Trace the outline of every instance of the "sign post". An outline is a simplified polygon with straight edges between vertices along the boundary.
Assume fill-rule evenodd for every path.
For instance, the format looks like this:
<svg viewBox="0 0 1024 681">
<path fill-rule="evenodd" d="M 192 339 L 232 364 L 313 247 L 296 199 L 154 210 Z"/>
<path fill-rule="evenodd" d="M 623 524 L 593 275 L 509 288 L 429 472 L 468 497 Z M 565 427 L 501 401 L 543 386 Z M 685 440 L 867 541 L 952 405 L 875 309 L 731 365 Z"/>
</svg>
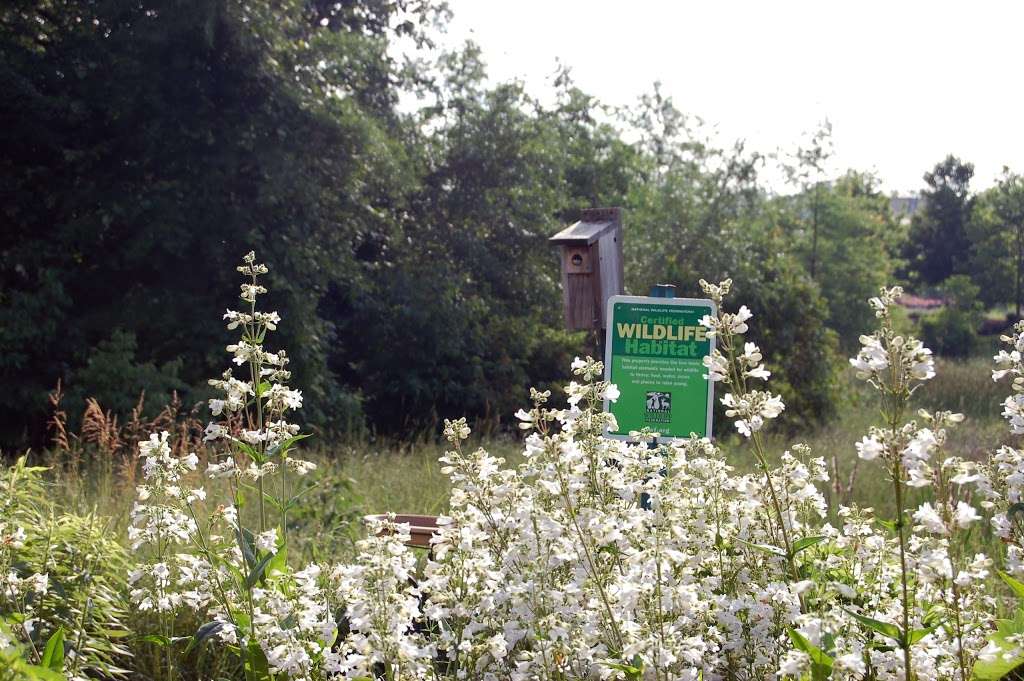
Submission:
<svg viewBox="0 0 1024 681">
<path fill-rule="evenodd" d="M 606 431 L 607 437 L 630 440 L 629 433 L 647 427 L 664 438 L 686 438 L 692 433 L 702 436 L 711 436 L 713 404 L 713 383 L 703 376 L 708 372 L 702 361 L 714 348 L 714 339 L 706 336 L 707 329 L 699 324 L 701 317 L 716 314 L 715 304 L 709 299 L 673 298 L 669 287 L 655 287 L 650 297 L 616 295 L 608 300 L 605 351 L 605 379 L 617 385 L 621 395 L 615 403 L 605 402 L 605 409 L 614 415 L 618 425 L 615 431 Z"/>
</svg>

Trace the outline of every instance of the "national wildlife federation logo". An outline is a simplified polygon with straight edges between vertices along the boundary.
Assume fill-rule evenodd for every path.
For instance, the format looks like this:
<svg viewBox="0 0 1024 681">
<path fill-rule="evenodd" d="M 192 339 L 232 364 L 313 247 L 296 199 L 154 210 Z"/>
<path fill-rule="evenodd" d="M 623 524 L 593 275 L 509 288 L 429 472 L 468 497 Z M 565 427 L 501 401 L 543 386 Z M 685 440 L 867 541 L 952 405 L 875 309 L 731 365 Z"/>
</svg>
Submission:
<svg viewBox="0 0 1024 681">
<path fill-rule="evenodd" d="M 671 404 L 672 396 L 670 392 L 652 391 L 647 391 L 646 398 L 645 421 L 651 423 L 667 423 L 671 421 Z"/>
</svg>

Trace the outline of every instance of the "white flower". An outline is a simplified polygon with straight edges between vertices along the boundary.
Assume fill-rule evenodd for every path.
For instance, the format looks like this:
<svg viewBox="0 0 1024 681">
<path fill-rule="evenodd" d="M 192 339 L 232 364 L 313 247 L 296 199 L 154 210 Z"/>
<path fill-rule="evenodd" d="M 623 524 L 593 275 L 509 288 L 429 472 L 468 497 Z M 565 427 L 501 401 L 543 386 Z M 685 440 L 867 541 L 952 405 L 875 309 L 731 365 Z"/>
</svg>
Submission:
<svg viewBox="0 0 1024 681">
<path fill-rule="evenodd" d="M 778 675 L 783 678 L 788 677 L 795 679 L 799 679 L 803 677 L 805 671 L 810 668 L 810 658 L 806 653 L 795 650 L 787 650 L 778 670 Z"/>
<path fill-rule="evenodd" d="M 857 675 L 863 675 L 866 671 L 866 666 L 863 658 L 863 654 L 858 652 L 852 652 L 840 656 L 835 659 L 834 668 L 841 671 L 848 672 Z"/>
<path fill-rule="evenodd" d="M 856 448 L 859 458 L 866 460 L 874 460 L 885 451 L 883 444 L 873 437 L 865 436 L 860 442 L 856 443 Z"/>
<path fill-rule="evenodd" d="M 24 548 L 27 535 L 23 527 L 17 526 L 11 534 L 6 537 L 2 537 L 4 543 L 8 543 L 14 549 L 20 549 Z"/>
<path fill-rule="evenodd" d="M 913 519 L 926 531 L 936 534 L 943 535 L 947 534 L 947 529 L 939 513 L 929 502 L 924 502 L 913 515 Z"/>
<path fill-rule="evenodd" d="M 237 473 L 237 469 L 233 458 L 229 457 L 218 463 L 210 463 L 207 467 L 207 475 L 213 479 L 230 477 Z"/>
<path fill-rule="evenodd" d="M 528 430 L 534 427 L 534 415 L 521 408 L 514 415 L 520 422 L 518 425 L 520 429 Z"/>
<path fill-rule="evenodd" d="M 621 394 L 618 388 L 615 384 L 607 384 L 607 386 L 603 394 L 603 398 L 611 402 L 616 402 Z"/>
<path fill-rule="evenodd" d="M 889 359 L 888 354 L 877 337 L 862 335 L 859 340 L 863 346 L 857 356 L 849 360 L 850 364 L 857 370 L 858 377 L 864 378 L 887 369 L 889 365 Z"/>
<path fill-rule="evenodd" d="M 1000 645 L 994 641 L 990 641 L 983 649 L 978 652 L 978 659 L 983 662 L 988 663 L 995 662 L 1002 653 L 1002 649 Z"/>
<path fill-rule="evenodd" d="M 913 378 L 921 381 L 929 379 L 935 376 L 934 361 L 931 350 L 923 346 L 919 340 L 908 341 L 905 352 L 910 364 L 910 373 Z"/>
<path fill-rule="evenodd" d="M 288 457 L 286 460 L 288 467 L 300 477 L 304 476 L 317 469 L 317 464 L 312 462 L 296 458 Z"/>
<path fill-rule="evenodd" d="M 767 380 L 771 376 L 771 372 L 767 370 L 763 364 L 745 371 L 744 374 L 749 377 Z"/>
<path fill-rule="evenodd" d="M 729 371 L 728 360 L 715 348 L 710 354 L 703 357 L 702 360 L 703 365 L 708 369 L 708 373 L 703 376 L 710 381 L 720 381 L 728 379 Z"/>
<path fill-rule="evenodd" d="M 584 384 L 580 384 L 575 381 L 571 381 L 565 388 L 568 403 L 573 407 L 576 407 L 581 400 L 585 397 L 588 391 L 588 386 Z"/>
<path fill-rule="evenodd" d="M 456 442 L 460 440 L 466 440 L 469 436 L 472 430 L 468 427 L 465 417 L 454 421 L 445 418 L 444 434 L 445 438 L 451 442 Z"/>
<path fill-rule="evenodd" d="M 733 318 L 733 326 L 731 331 L 736 334 L 741 334 L 746 332 L 748 328 L 745 322 L 750 320 L 753 316 L 750 310 L 745 305 L 741 305 L 738 311 Z"/>
<path fill-rule="evenodd" d="M 272 528 L 256 535 L 255 540 L 255 547 L 261 551 L 270 552 L 276 550 L 278 538 L 276 528 Z"/>
<path fill-rule="evenodd" d="M 302 396 L 301 391 L 296 390 L 292 390 L 281 384 L 274 383 L 264 395 L 268 408 L 274 410 L 282 411 L 286 409 L 296 410 L 302 407 Z"/>
<path fill-rule="evenodd" d="M 38 594 L 44 594 L 47 592 L 49 584 L 49 579 L 48 574 L 43 574 L 35 573 L 28 578 L 31 585 L 32 590 Z"/>
<path fill-rule="evenodd" d="M 953 514 L 953 520 L 956 525 L 961 528 L 967 528 L 973 522 L 981 518 L 974 507 L 962 501 L 959 501 Z"/>
</svg>

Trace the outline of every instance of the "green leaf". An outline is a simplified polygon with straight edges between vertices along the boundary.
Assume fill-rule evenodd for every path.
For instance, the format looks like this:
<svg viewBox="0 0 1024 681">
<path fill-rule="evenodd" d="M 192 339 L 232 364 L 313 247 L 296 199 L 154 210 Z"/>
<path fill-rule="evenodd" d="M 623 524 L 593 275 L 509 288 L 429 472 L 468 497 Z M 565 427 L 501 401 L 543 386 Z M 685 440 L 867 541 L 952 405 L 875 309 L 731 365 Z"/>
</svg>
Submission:
<svg viewBox="0 0 1024 681">
<path fill-rule="evenodd" d="M 40 662 L 42 667 L 58 672 L 63 671 L 64 659 L 64 632 L 62 627 L 58 627 L 56 631 L 50 636 L 47 642 Z"/>
<path fill-rule="evenodd" d="M 66 676 L 62 673 L 50 669 L 42 666 L 23 663 L 19 660 L 19 664 L 14 670 L 16 676 L 13 678 L 22 678 L 16 674 L 23 671 L 30 679 L 34 679 L 38 681 L 66 681 Z"/>
<path fill-rule="evenodd" d="M 258 464 L 264 463 L 265 459 L 259 451 L 253 447 L 243 442 L 240 442 L 236 440 L 234 444 L 254 462 Z"/>
<path fill-rule="evenodd" d="M 807 654 L 811 661 L 811 669 L 812 681 L 827 681 L 831 674 L 834 662 L 833 658 L 812 643 L 799 632 L 794 629 L 787 629 L 789 636 L 793 643 L 795 648 Z"/>
<path fill-rule="evenodd" d="M 793 553 L 794 555 L 823 541 L 828 538 L 825 536 L 807 536 L 809 537 L 804 537 L 796 541 L 793 545 Z"/>
<path fill-rule="evenodd" d="M 257 642 L 250 642 L 246 648 L 244 672 L 246 681 L 267 681 L 271 679 L 268 662 L 265 655 Z"/>
<path fill-rule="evenodd" d="M 623 663 L 605 663 L 609 668 L 614 669 L 623 673 L 627 679 L 638 680 L 642 678 L 644 669 L 643 661 L 639 655 L 635 655 L 629 664 Z"/>
<path fill-rule="evenodd" d="M 239 569 L 232 563 L 224 560 L 221 564 L 227 569 L 234 579 L 236 585 L 240 588 L 244 584 L 245 578 Z"/>
<path fill-rule="evenodd" d="M 897 642 L 902 646 L 902 633 L 898 626 L 858 614 L 849 610 L 843 609 L 864 626 L 880 634 Z"/>
<path fill-rule="evenodd" d="M 945 607 L 941 604 L 931 604 L 926 610 L 922 620 L 925 627 L 936 627 L 942 623 L 945 612 Z"/>
<path fill-rule="evenodd" d="M 938 625 L 934 626 L 911 630 L 910 635 L 908 638 L 908 645 L 912 646 L 919 641 L 936 630 Z"/>
<path fill-rule="evenodd" d="M 275 509 L 279 511 L 282 509 L 282 505 L 280 501 L 274 496 L 268 492 L 264 492 L 264 498 L 267 503 Z"/>
<path fill-rule="evenodd" d="M 756 544 L 737 538 L 736 541 L 748 547 L 782 557 L 786 557 L 786 552 L 781 548 L 769 545 L 761 544 Z"/>
<path fill-rule="evenodd" d="M 315 482 L 300 490 L 291 497 L 286 505 L 289 510 L 295 506 L 297 501 L 310 492 L 321 486 L 321 482 Z"/>
<path fill-rule="evenodd" d="M 245 581 L 245 587 L 250 588 L 256 584 L 262 578 L 267 567 L 276 554 L 268 553 L 251 570 Z"/>
<path fill-rule="evenodd" d="M 282 574 L 286 572 L 287 568 L 287 551 L 286 547 L 282 547 L 275 553 L 266 568 L 266 573 L 268 576 L 272 576 L 276 574 Z"/>
<path fill-rule="evenodd" d="M 1024 583 L 1014 578 L 1007 573 L 1000 570 L 996 570 L 1001 578 L 1013 591 L 1018 598 L 1024 599 Z"/>
<path fill-rule="evenodd" d="M 217 621 L 211 621 L 200 626 L 195 635 L 191 637 L 191 641 L 187 647 L 185 653 L 189 653 L 195 647 L 202 644 L 207 640 L 221 631 L 225 626 L 223 622 Z"/>
<path fill-rule="evenodd" d="M 894 533 L 897 532 L 897 525 L 895 521 L 891 521 L 877 518 L 877 522 L 885 528 Z"/>
<path fill-rule="evenodd" d="M 287 439 L 267 449 L 267 454 L 268 458 L 275 456 L 282 452 L 286 452 L 297 442 L 311 436 L 311 434 L 298 434 Z"/>
<path fill-rule="evenodd" d="M 236 531 L 236 538 L 241 551 L 247 565 L 252 569 L 257 563 L 257 558 L 255 546 L 255 539 L 251 531 L 247 529 L 239 527 Z"/>
<path fill-rule="evenodd" d="M 618 670 L 630 675 L 634 675 L 640 673 L 641 670 L 633 666 L 622 663 L 603 663 L 608 667 L 612 669 Z"/>
<path fill-rule="evenodd" d="M 1017 644 L 1007 639 L 1024 634 L 1024 610 L 1018 610 L 1012 620 L 1006 619 L 997 620 L 997 630 L 988 636 L 988 641 L 997 645 L 1000 649 L 1000 653 L 994 656 L 993 660 L 985 661 L 980 659 L 975 662 L 972 675 L 973 681 L 994 681 L 1005 678 L 1024 663 L 1024 653 Z"/>
<path fill-rule="evenodd" d="M 112 638 L 123 638 L 131 636 L 132 632 L 125 630 L 99 629 L 99 632 L 103 634 L 103 636 L 109 639 Z"/>
<path fill-rule="evenodd" d="M 162 647 L 171 645 L 171 641 L 169 637 L 163 635 L 153 634 L 142 636 L 137 640 L 151 643 Z"/>
</svg>

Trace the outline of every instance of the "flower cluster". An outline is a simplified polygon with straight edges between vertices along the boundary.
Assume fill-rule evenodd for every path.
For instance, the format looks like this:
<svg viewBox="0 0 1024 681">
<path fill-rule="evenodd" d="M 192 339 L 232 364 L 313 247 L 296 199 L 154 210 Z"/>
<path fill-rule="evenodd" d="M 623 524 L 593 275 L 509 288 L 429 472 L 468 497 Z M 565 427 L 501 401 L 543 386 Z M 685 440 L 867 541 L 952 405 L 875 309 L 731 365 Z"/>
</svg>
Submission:
<svg viewBox="0 0 1024 681">
<path fill-rule="evenodd" d="M 825 461 L 803 444 L 773 453 L 764 434 L 786 405 L 762 383 L 772 377 L 760 348 L 746 338 L 753 315 L 747 307 L 725 310 L 732 282 L 700 283 L 716 309 L 701 321 L 715 345 L 704 361 L 708 379 L 722 385 L 725 412 L 758 465 L 751 473 L 734 470 L 713 440 L 696 436 L 668 441 L 644 430 L 628 442 L 603 437 L 616 424 L 603 405 L 620 396 L 598 360 L 576 358 L 564 408 L 554 408 L 550 391 L 531 391 L 532 407 L 515 414 L 524 437 L 521 461 L 515 466 L 467 444 L 471 431 L 465 419 L 444 422 L 447 450 L 440 461 L 453 486 L 449 507 L 424 557 L 410 547 L 410 528 L 392 518 L 370 522 L 352 563 L 292 569 L 287 562 L 288 512 L 298 495 L 287 483 L 313 466 L 289 454 L 300 433 L 286 418 L 303 403 L 301 393 L 288 387 L 287 354 L 267 352 L 262 343 L 281 318 L 255 309 L 265 268 L 250 254 L 241 268 L 246 311 L 229 311 L 224 318 L 242 337 L 227 349 L 236 365 L 248 367 L 248 382 L 226 373 L 212 384 L 224 394 L 211 402 L 210 438 L 228 449 L 205 473 L 231 491 L 229 503 L 213 506 L 193 480 L 200 474 L 196 456 L 173 457 L 165 434 L 142 444 L 143 476 L 131 534 L 137 548 L 154 554 L 132 574 L 138 606 L 167 614 L 182 606 L 207 614 L 209 622 L 194 638 L 217 641 L 238 655 L 250 678 L 329 679 L 664 679 L 703 680 L 808 679 L 966 681 L 980 669 L 1024 661 L 1024 631 L 1000 621 L 1002 635 L 989 638 L 1000 604 L 990 588 L 997 558 L 968 548 L 968 535 L 989 522 L 1007 546 L 1005 580 L 1024 592 L 1024 490 L 1024 451 L 1005 446 L 983 465 L 947 453 L 949 434 L 964 417 L 950 412 L 918 412 L 908 419 L 911 395 L 935 373 L 931 352 L 918 341 L 895 333 L 890 309 L 902 291 L 888 288 L 870 301 L 880 325 L 851 361 L 856 373 L 880 393 L 884 419 L 854 446 L 860 458 L 876 464 L 892 486 L 892 508 L 829 507 L 821 488 L 830 478 Z M 1023 324 L 997 358 L 996 380 L 1013 374 L 1014 396 L 1004 406 L 1013 432 L 1024 430 Z M 259 501 L 249 528 L 238 510 L 244 492 Z M 276 523 L 263 504 L 268 498 L 279 513 Z"/>
<path fill-rule="evenodd" d="M 935 374 L 934 359 L 930 350 L 919 340 L 898 335 L 892 330 L 890 308 L 902 295 L 902 288 L 897 286 L 889 289 L 883 288 L 879 297 L 871 298 L 870 303 L 878 318 L 883 320 L 883 325 L 875 334 L 860 336 L 861 349 L 857 356 L 850 359 L 850 363 L 857 372 L 858 377 L 869 381 L 874 385 L 878 385 L 893 377 L 898 378 L 908 385 L 933 378 Z M 890 389 L 900 390 L 904 384 L 890 385 Z"/>
<path fill-rule="evenodd" d="M 463 450 L 470 431 L 464 420 L 446 422 L 444 433 L 451 446 L 441 461 L 453 484 L 450 514 L 444 517 L 423 570 L 415 575 L 401 527 L 376 528 L 364 544 L 358 567 L 342 567 L 343 595 L 358 630 L 337 673 L 350 679 L 395 662 L 411 678 L 622 678 L 725 679 L 801 678 L 966 680 L 986 647 L 985 634 L 996 605 L 984 586 L 993 569 L 990 557 L 965 553 L 962 536 L 980 523 L 969 490 L 986 479 L 973 463 L 943 454 L 948 432 L 963 417 L 946 412 L 917 414 L 919 421 L 902 422 L 895 413 L 856 445 L 862 458 L 882 461 L 898 492 L 897 521 L 883 521 L 870 509 L 839 507 L 840 528 L 829 525 L 825 499 L 818 487 L 830 478 L 824 460 L 798 444 L 771 465 L 760 431 L 784 409 L 780 397 L 746 384 L 770 377 L 759 348 L 741 339 L 752 314 L 743 307 L 738 313 L 718 312 L 704 321 L 719 346 L 705 361 L 709 378 L 730 388 L 721 401 L 763 468 L 760 474 L 736 474 L 710 439 L 694 437 L 648 447 L 649 434 L 637 433 L 640 442 L 627 443 L 600 437 L 608 418 L 601 403 L 617 394 L 601 377 L 603 366 L 590 359 L 574 361 L 567 409 L 548 408 L 550 394 L 533 391 L 533 408 L 516 414 L 526 435 L 522 463 L 511 469 L 482 449 Z M 882 351 L 867 378 L 887 395 L 908 398 L 915 385 L 931 376 L 930 354 L 916 340 L 897 338 L 886 325 L 895 291 L 887 290 L 874 304 L 884 327 L 871 337 Z M 912 510 L 902 508 L 905 488 L 930 489 L 931 499 Z M 731 284 L 705 285 L 705 292 L 721 307 Z M 1006 474 L 1023 460 L 1004 457 Z"/>
<path fill-rule="evenodd" d="M 132 599 L 141 611 L 154 610 L 161 630 L 156 640 L 172 669 L 173 614 L 185 607 L 210 619 L 195 636 L 196 641 L 216 640 L 238 655 L 249 676 L 265 670 L 268 678 L 317 679 L 340 667 L 331 648 L 337 637 L 331 589 L 320 565 L 313 564 L 295 572 L 287 563 L 288 513 L 304 490 L 291 479 L 303 477 L 316 468 L 314 463 L 293 456 L 293 446 L 303 437 L 286 416 L 302 407 L 302 393 L 284 384 L 291 377 L 286 351 L 268 352 L 262 343 L 281 321 L 279 314 L 256 309 L 257 297 L 267 292 L 257 278 L 269 270 L 249 253 L 238 270 L 249 280 L 240 289 L 248 310 L 226 312 L 227 329 L 241 331 L 241 339 L 227 347 L 234 364 L 245 368 L 250 380 L 235 378 L 230 370 L 209 383 L 224 394 L 208 402 L 212 416 L 223 418 L 207 426 L 206 441 L 225 446 L 221 457 L 206 464 L 206 477 L 229 492 L 225 503 L 209 504 L 205 485 L 201 484 L 198 456 L 172 457 L 168 433 L 155 434 L 139 445 L 144 481 L 138 488 L 129 536 L 133 548 L 149 555 L 129 575 Z M 249 527 L 238 512 L 246 495 L 257 500 L 255 527 Z"/>
</svg>

